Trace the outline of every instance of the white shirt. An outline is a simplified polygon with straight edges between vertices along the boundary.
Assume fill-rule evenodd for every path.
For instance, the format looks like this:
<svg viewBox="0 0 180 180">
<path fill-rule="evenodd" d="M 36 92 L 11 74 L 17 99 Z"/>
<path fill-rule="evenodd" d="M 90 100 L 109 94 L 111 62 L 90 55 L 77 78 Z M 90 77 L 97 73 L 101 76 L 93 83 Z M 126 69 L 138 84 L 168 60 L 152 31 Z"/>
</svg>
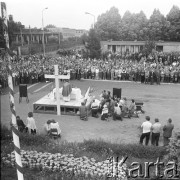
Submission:
<svg viewBox="0 0 180 180">
<path fill-rule="evenodd" d="M 59 126 L 58 122 L 54 123 L 50 123 L 50 129 L 57 129 L 59 135 L 60 133 L 61 135 L 61 130 Z"/>
<path fill-rule="evenodd" d="M 102 110 L 102 114 L 100 115 L 107 114 L 108 113 L 108 109 L 106 105 L 104 105 Z"/>
<path fill-rule="evenodd" d="M 148 121 L 146 121 L 142 123 L 141 128 L 143 129 L 143 133 L 147 133 L 151 132 L 152 123 Z"/>
<path fill-rule="evenodd" d="M 120 107 L 117 106 L 117 108 L 115 105 L 114 110 L 114 111 L 117 115 L 121 115 L 121 111 Z"/>
<path fill-rule="evenodd" d="M 37 129 L 35 123 L 35 121 L 33 117 L 27 117 L 27 126 L 28 128 L 33 130 Z"/>
<path fill-rule="evenodd" d="M 162 126 L 161 125 L 159 122 L 157 122 L 153 124 L 152 127 L 152 132 L 155 133 L 160 133 L 161 131 Z"/>
<path fill-rule="evenodd" d="M 96 101 L 92 103 L 91 106 L 92 109 L 98 109 L 99 105 L 97 101 Z"/>
<path fill-rule="evenodd" d="M 96 73 L 99 73 L 99 69 L 96 69 Z"/>
<path fill-rule="evenodd" d="M 122 106 L 126 103 L 125 102 L 122 98 L 119 102 L 119 105 Z"/>
</svg>

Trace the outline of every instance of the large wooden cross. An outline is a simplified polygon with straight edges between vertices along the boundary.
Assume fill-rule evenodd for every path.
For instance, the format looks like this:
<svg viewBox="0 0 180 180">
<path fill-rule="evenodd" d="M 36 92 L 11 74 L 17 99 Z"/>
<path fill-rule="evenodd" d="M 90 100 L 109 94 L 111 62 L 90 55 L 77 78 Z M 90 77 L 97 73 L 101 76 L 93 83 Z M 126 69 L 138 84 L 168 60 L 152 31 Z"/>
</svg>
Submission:
<svg viewBox="0 0 180 180">
<path fill-rule="evenodd" d="M 45 74 L 45 78 L 54 79 L 55 79 L 56 94 L 57 106 L 57 115 L 61 115 L 60 104 L 59 88 L 59 80 L 62 79 L 68 79 L 69 81 L 70 77 L 70 74 L 66 75 L 59 75 L 58 72 L 58 65 L 54 65 L 55 72 L 54 75 L 49 75 Z"/>
</svg>

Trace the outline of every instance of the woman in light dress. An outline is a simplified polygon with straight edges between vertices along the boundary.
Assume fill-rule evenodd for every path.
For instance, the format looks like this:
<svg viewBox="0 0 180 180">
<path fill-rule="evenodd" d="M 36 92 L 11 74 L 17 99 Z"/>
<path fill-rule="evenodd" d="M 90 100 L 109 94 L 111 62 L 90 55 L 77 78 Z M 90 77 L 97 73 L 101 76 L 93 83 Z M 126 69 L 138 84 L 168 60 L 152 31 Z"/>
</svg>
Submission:
<svg viewBox="0 0 180 180">
<path fill-rule="evenodd" d="M 37 128 L 36 129 L 35 119 L 33 117 L 33 113 L 31 112 L 28 113 L 27 121 L 26 132 L 29 131 L 29 133 L 33 134 L 34 136 L 36 134 Z"/>
</svg>

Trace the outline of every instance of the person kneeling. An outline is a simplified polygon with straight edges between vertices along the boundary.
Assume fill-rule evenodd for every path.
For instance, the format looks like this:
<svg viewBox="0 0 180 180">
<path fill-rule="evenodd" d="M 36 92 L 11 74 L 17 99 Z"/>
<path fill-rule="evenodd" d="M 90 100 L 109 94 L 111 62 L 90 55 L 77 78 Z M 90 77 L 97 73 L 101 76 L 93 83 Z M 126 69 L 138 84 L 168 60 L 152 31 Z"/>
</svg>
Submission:
<svg viewBox="0 0 180 180">
<path fill-rule="evenodd" d="M 120 121 L 124 120 L 122 118 L 121 112 L 121 109 L 116 102 L 114 109 L 113 118 L 113 120 L 122 120 Z"/>
<path fill-rule="evenodd" d="M 98 111 L 99 108 L 97 103 L 94 99 L 91 105 L 92 118 L 93 117 L 99 118 L 98 117 L 98 113 L 97 115 Z"/>
<path fill-rule="evenodd" d="M 108 108 L 106 104 L 103 106 L 101 117 L 101 120 L 104 120 L 108 121 Z"/>
<path fill-rule="evenodd" d="M 80 110 L 79 108 L 80 114 L 80 119 L 86 121 L 88 120 L 87 113 L 88 115 L 87 110 L 88 112 L 86 105 L 85 107 L 85 103 L 83 101 L 81 104 Z"/>
<path fill-rule="evenodd" d="M 50 128 L 49 132 L 50 136 L 56 137 L 54 136 L 61 137 L 61 130 L 59 124 L 59 123 L 52 119 L 50 124 Z"/>
</svg>

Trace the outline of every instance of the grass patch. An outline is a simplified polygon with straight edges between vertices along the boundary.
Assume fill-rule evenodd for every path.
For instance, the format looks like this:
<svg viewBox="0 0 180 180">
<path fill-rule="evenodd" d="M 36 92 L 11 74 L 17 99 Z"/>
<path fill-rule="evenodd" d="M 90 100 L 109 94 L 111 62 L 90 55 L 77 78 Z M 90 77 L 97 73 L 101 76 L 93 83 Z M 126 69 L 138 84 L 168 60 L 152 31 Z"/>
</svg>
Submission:
<svg viewBox="0 0 180 180">
<path fill-rule="evenodd" d="M 72 154 L 76 157 L 80 157 L 85 156 L 89 158 L 94 158 L 97 162 L 106 160 L 110 156 L 117 156 L 120 158 L 126 155 L 128 156 L 127 165 L 130 166 L 133 161 L 139 162 L 143 164 L 145 162 L 156 162 L 157 157 L 162 157 L 167 153 L 165 147 L 144 146 L 137 144 L 118 144 L 102 141 L 104 140 L 86 140 L 81 143 L 73 142 L 75 143 L 70 143 L 66 141 L 59 141 L 53 140 L 46 136 L 42 135 L 33 135 L 20 133 L 19 135 L 20 139 L 21 149 L 26 150 L 34 150 L 38 152 L 48 152 L 53 154 L 55 153 L 68 154 Z M 13 151 L 12 133 L 7 127 L 3 126 L 1 128 L 1 157 Z M 42 180 L 49 179 L 49 180 L 54 179 L 61 179 L 62 173 L 55 174 L 51 173 L 52 174 L 46 174 L 46 173 L 42 175 L 40 171 L 33 171 L 30 169 L 25 169 L 24 176 L 25 176 L 25 180 L 29 179 L 33 180 L 34 179 L 39 179 L 43 176 Z M 2 177 L 1 179 L 7 179 L 7 180 L 15 179 L 17 176 L 15 169 L 10 168 L 12 173 L 8 174 L 9 170 L 7 169 L 10 167 L 2 167 L 1 171 Z"/>
</svg>

